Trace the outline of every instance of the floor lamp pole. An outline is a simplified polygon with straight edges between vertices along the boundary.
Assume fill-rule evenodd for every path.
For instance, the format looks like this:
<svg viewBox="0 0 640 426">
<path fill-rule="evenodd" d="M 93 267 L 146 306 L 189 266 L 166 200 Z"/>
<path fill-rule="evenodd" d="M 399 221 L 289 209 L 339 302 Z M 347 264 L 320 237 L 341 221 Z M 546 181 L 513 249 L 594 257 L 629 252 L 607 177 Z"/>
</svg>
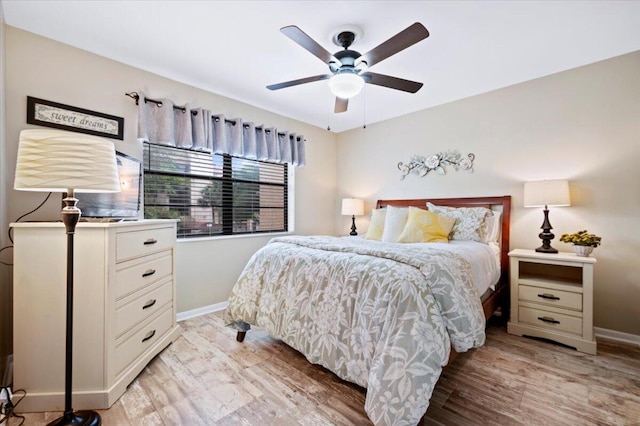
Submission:
<svg viewBox="0 0 640 426">
<path fill-rule="evenodd" d="M 75 228 L 79 220 L 81 212 L 76 205 L 78 200 L 75 198 L 73 189 L 69 189 L 66 196 L 63 200 L 65 206 L 62 210 L 62 219 L 65 226 L 67 238 L 66 281 L 66 338 L 65 361 L 65 407 L 63 416 L 49 423 L 48 426 L 57 426 L 70 425 L 77 426 L 81 425 L 90 426 L 97 426 L 101 425 L 101 417 L 96 411 L 82 411 L 74 412 L 72 407 L 73 345 L 73 300 L 74 278 L 74 240 Z"/>
</svg>

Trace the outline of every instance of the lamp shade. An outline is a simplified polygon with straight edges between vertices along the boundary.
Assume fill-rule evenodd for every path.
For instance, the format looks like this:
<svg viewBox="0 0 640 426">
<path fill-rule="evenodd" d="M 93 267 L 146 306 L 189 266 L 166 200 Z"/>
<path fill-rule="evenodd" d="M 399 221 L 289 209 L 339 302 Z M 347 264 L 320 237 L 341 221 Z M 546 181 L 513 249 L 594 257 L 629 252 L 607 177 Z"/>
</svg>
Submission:
<svg viewBox="0 0 640 426">
<path fill-rule="evenodd" d="M 114 144 L 108 140 L 76 133 L 53 130 L 30 129 L 21 131 L 20 135 L 14 185 L 14 189 L 18 190 L 62 192 L 72 189 L 76 192 L 118 192 L 120 189 Z"/>
<path fill-rule="evenodd" d="M 363 87 L 365 83 L 362 77 L 353 72 L 342 72 L 330 78 L 328 83 L 331 91 L 335 96 L 345 99 L 351 98 L 359 93 Z"/>
<path fill-rule="evenodd" d="M 342 200 L 342 215 L 357 216 L 364 214 L 364 202 L 362 199 L 348 198 Z"/>
<path fill-rule="evenodd" d="M 555 206 L 570 206 L 570 199 L 569 184 L 568 180 L 543 180 L 539 181 L 528 182 L 524 184 L 524 207 Z"/>
</svg>

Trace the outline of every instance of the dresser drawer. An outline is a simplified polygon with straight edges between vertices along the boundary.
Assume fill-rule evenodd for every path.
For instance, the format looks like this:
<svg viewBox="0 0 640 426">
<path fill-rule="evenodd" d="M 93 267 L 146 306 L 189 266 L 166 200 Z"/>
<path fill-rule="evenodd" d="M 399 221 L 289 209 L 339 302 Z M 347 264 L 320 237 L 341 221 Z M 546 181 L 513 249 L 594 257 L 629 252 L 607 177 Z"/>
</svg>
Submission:
<svg viewBox="0 0 640 426">
<path fill-rule="evenodd" d="M 165 305 L 173 300 L 173 292 L 172 281 L 170 280 L 150 291 L 143 294 L 116 310 L 116 337 L 120 337 L 125 332 L 160 310 L 166 307 Z"/>
<path fill-rule="evenodd" d="M 117 300 L 138 290 L 173 274 L 173 260 L 171 251 L 158 254 L 120 264 L 116 273 L 115 291 Z"/>
<path fill-rule="evenodd" d="M 116 238 L 116 262 L 120 262 L 129 259 L 169 249 L 174 246 L 175 236 L 175 227 L 162 227 L 143 230 L 117 233 Z"/>
<path fill-rule="evenodd" d="M 583 323 L 581 318 L 563 314 L 520 306 L 519 309 L 519 322 L 538 326 L 543 328 L 566 332 L 575 334 L 582 335 L 582 331 Z"/>
<path fill-rule="evenodd" d="M 149 348 L 171 328 L 174 316 L 172 307 L 167 309 L 149 323 L 142 327 L 130 337 L 119 344 L 115 350 L 115 361 L 116 375 L 118 374 Z"/>
<path fill-rule="evenodd" d="M 544 305 L 553 306 L 575 310 L 582 311 L 582 294 L 578 293 L 532 286 L 524 285 L 520 284 L 518 288 L 520 301 L 526 301 Z"/>
</svg>

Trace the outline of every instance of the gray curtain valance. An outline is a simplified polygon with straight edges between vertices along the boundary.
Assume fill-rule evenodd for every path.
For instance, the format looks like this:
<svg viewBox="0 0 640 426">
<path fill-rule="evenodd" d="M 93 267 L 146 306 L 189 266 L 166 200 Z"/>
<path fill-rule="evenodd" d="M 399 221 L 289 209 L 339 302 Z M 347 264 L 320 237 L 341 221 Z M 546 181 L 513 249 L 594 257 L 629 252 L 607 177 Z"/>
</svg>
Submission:
<svg viewBox="0 0 640 426">
<path fill-rule="evenodd" d="M 227 119 L 223 114 L 212 114 L 210 110 L 202 108 L 192 108 L 188 105 L 178 107 L 169 99 L 148 100 L 143 93 L 139 92 L 138 139 L 148 142 L 220 154 L 227 154 L 249 159 L 291 164 L 300 167 L 306 165 L 305 142 L 304 136 L 244 121 L 239 118 Z"/>
</svg>

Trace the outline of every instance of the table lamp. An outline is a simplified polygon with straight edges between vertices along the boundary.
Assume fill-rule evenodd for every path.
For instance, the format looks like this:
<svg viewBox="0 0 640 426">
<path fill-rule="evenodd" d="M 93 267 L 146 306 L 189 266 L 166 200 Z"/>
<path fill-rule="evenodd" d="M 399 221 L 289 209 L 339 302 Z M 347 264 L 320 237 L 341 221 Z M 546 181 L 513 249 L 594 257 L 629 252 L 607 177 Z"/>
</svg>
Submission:
<svg viewBox="0 0 640 426">
<path fill-rule="evenodd" d="M 49 423 L 49 425 L 101 425 L 101 418 L 96 411 L 73 411 L 72 406 L 73 301 L 73 288 L 74 234 L 81 212 L 76 203 L 75 192 L 119 192 L 120 188 L 114 145 L 108 140 L 76 133 L 51 130 L 30 129 L 20 132 L 14 185 L 14 189 L 19 190 L 53 192 L 66 192 L 67 196 L 63 199 L 62 220 L 65 226 L 67 238 L 66 269 L 66 334 L 65 357 L 65 408 L 63 416 Z"/>
<path fill-rule="evenodd" d="M 538 181 L 528 182 L 524 184 L 524 207 L 539 207 L 544 206 L 544 220 L 541 227 L 542 231 L 539 235 L 543 245 L 535 249 L 536 252 L 547 253 L 558 253 L 558 250 L 554 248 L 550 245 L 551 240 L 555 237 L 551 231 L 552 227 L 549 221 L 549 213 L 548 206 L 570 206 L 570 199 L 569 184 L 567 180 L 544 180 Z"/>
<path fill-rule="evenodd" d="M 355 215 L 364 215 L 364 201 L 361 199 L 350 198 L 342 199 L 342 209 L 341 211 L 342 215 L 348 215 L 352 216 L 352 225 L 350 235 L 355 236 L 357 235 L 355 221 Z"/>
</svg>

